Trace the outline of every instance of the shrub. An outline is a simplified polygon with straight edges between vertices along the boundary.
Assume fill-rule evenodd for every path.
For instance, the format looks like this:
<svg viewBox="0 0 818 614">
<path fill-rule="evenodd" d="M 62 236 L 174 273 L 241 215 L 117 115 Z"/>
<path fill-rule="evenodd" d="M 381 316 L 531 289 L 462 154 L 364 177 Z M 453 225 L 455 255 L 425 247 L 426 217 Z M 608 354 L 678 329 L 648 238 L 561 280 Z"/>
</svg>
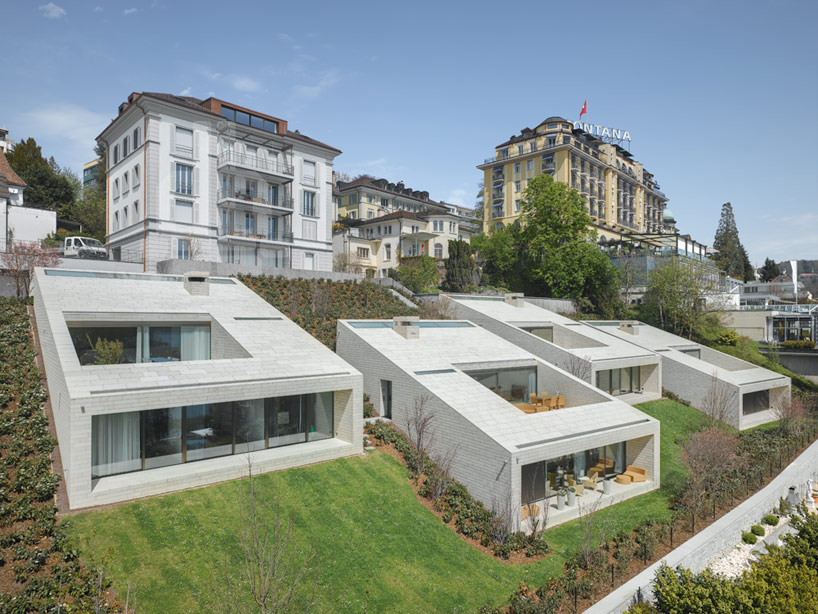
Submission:
<svg viewBox="0 0 818 614">
<path fill-rule="evenodd" d="M 735 330 L 731 329 L 723 329 L 718 335 L 716 341 L 718 345 L 732 346 L 736 346 L 739 340 L 739 335 Z"/>
<path fill-rule="evenodd" d="M 781 348 L 786 349 L 815 349 L 815 342 L 808 340 L 789 340 L 781 343 Z"/>
<path fill-rule="evenodd" d="M 751 532 L 755 535 L 761 537 L 765 536 L 765 529 L 760 525 L 756 524 L 751 527 Z"/>
<path fill-rule="evenodd" d="M 365 393 L 363 396 L 363 417 L 366 418 L 375 417 L 375 412 L 374 405 L 371 401 L 369 395 Z"/>
<path fill-rule="evenodd" d="M 777 526 L 779 519 L 775 514 L 767 514 L 762 518 L 761 523 L 770 526 Z"/>
<path fill-rule="evenodd" d="M 757 539 L 756 535 L 750 532 L 742 532 L 742 540 L 745 544 L 749 544 L 751 545 L 756 543 Z"/>
</svg>

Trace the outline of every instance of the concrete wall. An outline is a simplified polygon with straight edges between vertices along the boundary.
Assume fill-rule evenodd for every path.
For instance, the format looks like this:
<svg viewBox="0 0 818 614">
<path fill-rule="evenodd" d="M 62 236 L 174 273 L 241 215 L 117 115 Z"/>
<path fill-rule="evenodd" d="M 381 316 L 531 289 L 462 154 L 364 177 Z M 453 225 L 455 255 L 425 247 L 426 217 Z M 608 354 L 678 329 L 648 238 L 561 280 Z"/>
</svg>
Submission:
<svg viewBox="0 0 818 614">
<path fill-rule="evenodd" d="M 6 200 L 1 200 L 0 205 L 0 251 L 5 251 L 7 234 L 6 221 L 6 216 L 8 208 L 8 225 L 11 230 L 12 243 L 17 242 L 36 242 L 46 238 L 50 234 L 56 232 L 56 212 L 47 210 L 20 206 L 9 206 Z"/>
<path fill-rule="evenodd" d="M 307 271 L 298 269 L 280 268 L 232 263 L 212 262 L 171 259 L 162 261 L 157 263 L 157 273 L 168 274 L 183 274 L 190 271 L 206 271 L 212 276 L 224 277 L 235 276 L 240 274 L 278 276 L 290 279 L 322 279 L 334 281 L 354 281 L 359 282 L 364 280 L 362 275 L 329 271 Z"/>
<path fill-rule="evenodd" d="M 354 334 L 344 324 L 338 323 L 337 353 L 354 367 L 364 374 L 363 391 L 369 395 L 379 414 L 383 414 L 383 400 L 381 396 L 381 380 L 392 381 L 392 420 L 401 430 L 407 432 L 407 419 L 419 399 L 425 398 L 425 406 L 433 416 L 430 428 L 433 433 L 429 451 L 431 458 L 438 460 L 448 453 L 455 455 L 451 470 L 453 477 L 465 485 L 472 495 L 489 507 L 500 504 L 513 495 L 510 453 L 422 385 L 421 377 L 413 377 L 393 363 L 382 354 Z M 515 498 L 519 502 L 519 490 Z"/>
<path fill-rule="evenodd" d="M 569 299 L 563 299 L 532 297 L 525 296 L 525 301 L 542 308 L 556 313 L 565 314 L 571 314 L 576 313 L 576 308 L 574 302 Z"/>
<path fill-rule="evenodd" d="M 818 481 L 818 442 L 815 442 L 769 484 L 755 495 L 735 508 L 676 549 L 586 610 L 584 614 L 614 614 L 626 611 L 634 601 L 638 589 L 646 599 L 652 596 L 652 582 L 656 572 L 662 562 L 673 568 L 682 567 L 699 572 L 740 543 L 742 533 L 777 505 L 780 499 L 786 497 L 790 486 L 797 485 L 800 498 L 806 496 L 806 480 Z"/>
</svg>

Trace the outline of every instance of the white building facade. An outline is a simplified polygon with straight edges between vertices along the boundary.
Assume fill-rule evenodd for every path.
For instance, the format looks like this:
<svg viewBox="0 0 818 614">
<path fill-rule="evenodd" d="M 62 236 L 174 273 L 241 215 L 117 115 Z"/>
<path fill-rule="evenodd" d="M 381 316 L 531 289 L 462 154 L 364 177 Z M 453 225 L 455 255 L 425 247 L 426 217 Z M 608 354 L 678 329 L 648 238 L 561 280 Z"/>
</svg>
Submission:
<svg viewBox="0 0 818 614">
<path fill-rule="evenodd" d="M 250 460 L 256 474 L 362 453 L 362 377 L 355 369 L 237 280 L 190 273 L 184 276 L 108 273 L 59 269 L 36 269 L 33 285 L 34 307 L 68 497 L 71 509 L 111 503 L 205 485 L 246 475 Z M 111 344 L 118 344 L 118 355 L 111 354 Z M 110 346 L 107 355 L 100 344 Z"/>
<path fill-rule="evenodd" d="M 119 115 L 98 137 L 106 152 L 108 207 L 108 245 L 114 259 L 143 262 L 145 271 L 155 270 L 156 263 L 171 259 L 198 260 L 326 271 L 332 270 L 332 163 L 341 151 L 289 129 L 286 121 L 213 98 L 205 100 L 157 93 L 133 93 L 119 108 Z"/>
</svg>

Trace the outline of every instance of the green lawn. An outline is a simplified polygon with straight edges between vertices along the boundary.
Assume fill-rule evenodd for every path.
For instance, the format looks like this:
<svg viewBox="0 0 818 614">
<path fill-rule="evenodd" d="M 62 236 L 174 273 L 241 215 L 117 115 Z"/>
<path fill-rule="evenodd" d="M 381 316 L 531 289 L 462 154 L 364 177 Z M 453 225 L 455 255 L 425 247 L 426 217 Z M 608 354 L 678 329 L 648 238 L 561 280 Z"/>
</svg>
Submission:
<svg viewBox="0 0 818 614">
<path fill-rule="evenodd" d="M 576 522 L 562 525 L 545 533 L 554 554 L 538 562 L 516 566 L 502 563 L 472 548 L 416 500 L 403 467 L 387 453 L 375 452 L 365 458 L 351 458 L 259 476 L 257 488 L 280 488 L 283 507 L 294 515 L 298 543 L 319 553 L 318 612 L 364 612 L 364 593 L 369 590 L 368 612 L 475 612 L 483 603 L 502 604 L 522 579 L 535 587 L 561 571 L 565 558 L 580 545 Z M 84 552 L 98 562 L 104 559 L 106 569 L 123 595 L 128 584 L 137 589 L 139 614 L 210 611 L 209 601 L 221 585 L 221 568 L 237 562 L 236 528 L 240 514 L 238 505 L 246 482 L 236 481 L 71 516 L 71 532 Z M 662 421 L 662 489 L 611 507 L 601 513 L 612 514 L 611 531 L 631 528 L 645 518 L 666 516 L 671 490 L 683 476 L 678 459 L 681 439 L 703 419 L 699 412 L 671 401 L 656 401 L 639 408 Z"/>
</svg>

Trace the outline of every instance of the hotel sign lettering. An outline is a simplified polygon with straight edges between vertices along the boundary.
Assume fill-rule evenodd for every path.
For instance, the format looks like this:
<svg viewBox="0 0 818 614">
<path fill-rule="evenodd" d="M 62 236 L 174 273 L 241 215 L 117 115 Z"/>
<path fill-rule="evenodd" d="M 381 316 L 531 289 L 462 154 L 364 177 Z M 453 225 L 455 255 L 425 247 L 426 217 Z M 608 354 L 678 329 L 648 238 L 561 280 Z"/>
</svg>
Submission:
<svg viewBox="0 0 818 614">
<path fill-rule="evenodd" d="M 631 136 L 628 130 L 622 130 L 599 125 L 586 123 L 579 121 L 574 121 L 573 124 L 574 128 L 582 130 L 594 136 L 597 136 L 604 139 L 607 138 L 616 141 L 631 140 Z"/>
</svg>

